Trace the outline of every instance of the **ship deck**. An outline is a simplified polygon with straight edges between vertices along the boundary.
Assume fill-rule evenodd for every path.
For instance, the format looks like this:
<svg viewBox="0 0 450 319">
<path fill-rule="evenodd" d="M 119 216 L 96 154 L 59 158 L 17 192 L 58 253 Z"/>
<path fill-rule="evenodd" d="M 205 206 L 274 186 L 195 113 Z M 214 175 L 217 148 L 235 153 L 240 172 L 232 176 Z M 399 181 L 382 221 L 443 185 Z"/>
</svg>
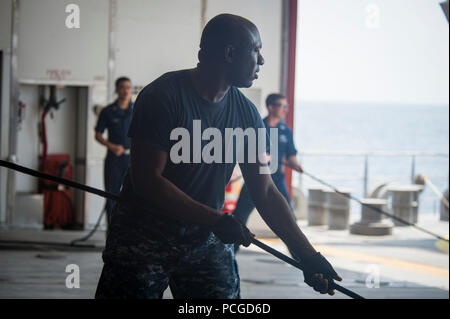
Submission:
<svg viewBox="0 0 450 319">
<path fill-rule="evenodd" d="M 321 252 L 334 266 L 343 279 L 342 285 L 368 298 L 387 299 L 394 298 L 449 298 L 449 263 L 448 246 L 438 244 L 436 239 L 411 227 L 395 227 L 391 236 L 372 237 L 350 234 L 348 230 L 328 230 L 326 226 L 307 226 L 305 221 L 298 221 L 299 225 L 316 249 Z M 87 231 L 67 231 L 57 230 L 51 231 L 23 229 L 1 229 L 0 234 L 0 298 L 93 298 L 102 266 L 101 253 L 104 246 L 105 235 L 103 231 L 97 231 L 88 243 L 91 247 L 69 247 L 61 245 L 83 236 Z M 239 265 L 242 298 L 295 299 L 324 298 L 349 298 L 337 292 L 335 296 L 320 295 L 304 284 L 301 272 L 252 245 L 239 251 L 236 257 Z M 449 230 L 448 222 L 439 221 L 436 215 L 429 214 L 419 219 L 419 225 L 447 237 Z M 68 273 L 65 272 L 67 264 L 77 264 L 80 269 L 80 288 L 68 289 L 65 284 Z M 260 238 L 263 242 L 287 254 L 287 249 L 278 238 Z M 169 289 L 164 293 L 164 298 L 172 298 Z"/>
</svg>

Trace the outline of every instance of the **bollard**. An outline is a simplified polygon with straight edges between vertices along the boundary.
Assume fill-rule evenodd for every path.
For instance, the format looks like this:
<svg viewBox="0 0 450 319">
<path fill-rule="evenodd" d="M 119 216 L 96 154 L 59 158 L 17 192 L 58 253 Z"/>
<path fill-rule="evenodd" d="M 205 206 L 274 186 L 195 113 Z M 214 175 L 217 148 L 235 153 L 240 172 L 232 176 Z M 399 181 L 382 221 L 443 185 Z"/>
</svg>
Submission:
<svg viewBox="0 0 450 319">
<path fill-rule="evenodd" d="M 293 209 L 294 213 L 295 216 L 297 220 L 306 220 L 307 218 L 307 209 L 308 211 L 306 197 L 302 190 L 299 188 L 293 186 L 292 189 L 291 205 Z"/>
<path fill-rule="evenodd" d="M 440 210 L 440 220 L 443 221 L 449 221 L 449 208 L 443 200 L 441 200 L 440 205 L 441 205 Z M 444 196 L 447 200 L 448 203 L 449 197 L 449 190 L 447 190 L 444 194 Z"/>
<path fill-rule="evenodd" d="M 419 199 L 419 193 L 425 188 L 421 185 L 401 185 L 397 186 L 391 186 L 389 189 L 390 194 L 392 197 L 392 209 L 394 216 L 411 223 L 417 223 L 418 219 Z M 393 221 L 395 226 L 408 226 L 401 222 L 394 219 Z"/>
<path fill-rule="evenodd" d="M 355 234 L 373 236 L 391 235 L 392 233 L 393 224 L 390 220 L 383 221 L 383 215 L 367 206 L 362 205 L 361 214 L 361 220 L 358 222 L 351 225 L 350 229 L 350 233 Z M 372 206 L 382 210 L 386 211 L 387 201 L 386 199 L 366 198 L 361 201 L 363 204 Z"/>
<path fill-rule="evenodd" d="M 326 203 L 326 195 L 323 188 L 319 187 L 313 187 L 308 189 L 308 212 L 307 217 L 309 226 L 313 226 L 326 225 L 327 223 L 327 213 L 325 205 Z"/>
<path fill-rule="evenodd" d="M 331 190 L 326 190 L 326 200 L 327 216 L 328 228 L 331 230 L 343 230 L 347 229 L 349 224 L 350 206 L 350 199 L 342 195 Z M 339 192 L 349 195 L 351 194 L 351 189 L 338 189 Z"/>
</svg>

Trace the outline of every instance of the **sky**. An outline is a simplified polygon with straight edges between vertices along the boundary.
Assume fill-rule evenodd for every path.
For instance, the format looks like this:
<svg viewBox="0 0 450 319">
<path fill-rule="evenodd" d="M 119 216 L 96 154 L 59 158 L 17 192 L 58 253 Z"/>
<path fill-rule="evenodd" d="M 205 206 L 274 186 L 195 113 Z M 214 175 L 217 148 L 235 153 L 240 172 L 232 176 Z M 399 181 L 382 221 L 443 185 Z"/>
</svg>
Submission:
<svg viewBox="0 0 450 319">
<path fill-rule="evenodd" d="M 437 0 L 299 0 L 299 8 L 297 40 L 296 97 L 302 101 L 316 101 L 387 104 L 449 105 L 449 25 Z"/>
</svg>

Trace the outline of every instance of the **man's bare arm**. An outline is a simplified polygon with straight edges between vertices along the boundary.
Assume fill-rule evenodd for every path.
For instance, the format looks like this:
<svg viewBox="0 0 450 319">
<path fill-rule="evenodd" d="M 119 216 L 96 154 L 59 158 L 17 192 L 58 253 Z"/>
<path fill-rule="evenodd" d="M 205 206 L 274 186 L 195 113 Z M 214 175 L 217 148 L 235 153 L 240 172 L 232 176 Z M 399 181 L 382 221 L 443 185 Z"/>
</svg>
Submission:
<svg viewBox="0 0 450 319">
<path fill-rule="evenodd" d="M 268 225 L 283 242 L 300 258 L 306 258 L 316 252 L 296 223 L 290 211 L 290 207 L 273 182 L 270 174 L 260 174 L 259 167 L 263 164 L 253 163 L 240 164 L 240 166 L 247 186 L 257 209 L 261 216 Z"/>
<path fill-rule="evenodd" d="M 300 173 L 303 173 L 303 169 L 301 165 L 299 164 L 297 160 L 297 156 L 296 155 L 292 155 L 287 159 L 285 164 L 289 167 L 296 171 Z"/>
<path fill-rule="evenodd" d="M 274 184 L 269 174 L 260 174 L 260 167 L 268 168 L 266 164 L 256 163 L 252 164 L 240 164 L 243 173 L 245 181 L 255 205 L 263 219 L 276 234 L 280 237 L 293 253 L 309 266 L 304 271 L 305 282 L 316 290 L 322 293 L 334 294 L 334 289 L 327 284 L 330 278 L 338 280 L 342 280 L 332 267 L 311 245 L 296 223 L 290 211 L 289 205 Z"/>
<path fill-rule="evenodd" d="M 95 134 L 95 139 L 101 144 L 105 146 L 115 154 L 118 156 L 122 155 L 125 151 L 124 147 L 121 145 L 115 144 L 109 141 L 104 138 L 102 133 L 96 131 Z"/>
<path fill-rule="evenodd" d="M 168 159 L 168 153 L 164 151 L 156 149 L 152 145 L 145 141 L 133 138 L 131 145 L 131 174 L 135 189 L 139 197 L 149 202 L 164 211 L 167 217 L 181 221 L 206 225 L 212 225 L 216 223 L 222 215 L 220 212 L 197 201 L 190 197 L 162 175 Z"/>
</svg>

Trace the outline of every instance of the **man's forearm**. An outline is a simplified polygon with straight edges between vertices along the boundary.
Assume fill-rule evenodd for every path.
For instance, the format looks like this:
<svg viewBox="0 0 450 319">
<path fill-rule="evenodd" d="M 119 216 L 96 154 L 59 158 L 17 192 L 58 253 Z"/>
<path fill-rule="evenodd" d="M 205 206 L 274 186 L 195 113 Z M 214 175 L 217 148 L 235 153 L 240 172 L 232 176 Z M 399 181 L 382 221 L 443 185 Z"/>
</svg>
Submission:
<svg viewBox="0 0 450 319">
<path fill-rule="evenodd" d="M 268 225 L 281 240 L 300 258 L 309 256 L 316 252 L 296 223 L 290 211 L 290 207 L 284 198 L 275 186 L 273 184 L 267 188 L 266 196 L 255 200 L 255 204 L 261 216 Z"/>
<path fill-rule="evenodd" d="M 293 155 L 291 156 L 283 163 L 292 169 L 298 172 L 303 173 L 303 170 L 300 164 L 298 163 L 296 155 Z"/>
<path fill-rule="evenodd" d="M 112 143 L 105 139 L 101 136 L 96 135 L 96 140 L 101 144 L 107 147 L 108 149 L 112 150 L 112 149 L 115 144 Z"/>
</svg>

